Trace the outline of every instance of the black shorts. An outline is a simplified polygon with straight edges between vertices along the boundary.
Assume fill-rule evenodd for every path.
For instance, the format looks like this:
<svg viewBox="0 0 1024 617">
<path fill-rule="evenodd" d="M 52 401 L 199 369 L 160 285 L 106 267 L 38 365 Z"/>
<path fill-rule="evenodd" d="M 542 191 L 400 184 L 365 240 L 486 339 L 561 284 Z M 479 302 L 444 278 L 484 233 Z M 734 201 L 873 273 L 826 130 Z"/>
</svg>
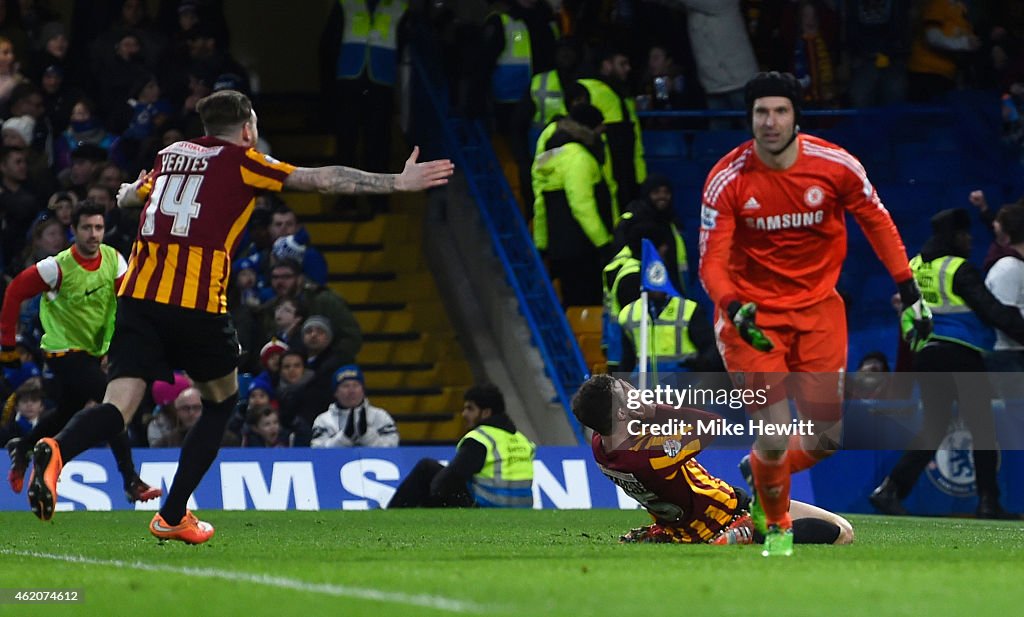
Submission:
<svg viewBox="0 0 1024 617">
<path fill-rule="evenodd" d="M 216 314 L 148 301 L 121 297 L 118 302 L 115 330 L 109 351 L 109 378 L 132 377 L 173 382 L 173 370 L 184 370 L 195 382 L 211 381 L 228 375 L 237 368 L 240 348 L 235 328 L 228 314 Z"/>
<path fill-rule="evenodd" d="M 100 359 L 81 350 L 47 357 L 46 364 L 48 371 L 44 372 L 47 396 L 56 403 L 59 412 L 70 415 L 83 408 L 90 399 L 99 405 L 103 400 L 108 376 L 102 371 Z"/>
</svg>

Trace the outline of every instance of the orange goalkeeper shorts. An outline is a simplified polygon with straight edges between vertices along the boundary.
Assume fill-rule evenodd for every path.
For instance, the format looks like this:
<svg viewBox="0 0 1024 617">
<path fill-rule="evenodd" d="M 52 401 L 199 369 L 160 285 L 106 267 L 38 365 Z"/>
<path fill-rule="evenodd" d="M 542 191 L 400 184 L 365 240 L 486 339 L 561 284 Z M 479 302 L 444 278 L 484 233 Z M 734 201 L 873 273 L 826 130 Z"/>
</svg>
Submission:
<svg viewBox="0 0 1024 617">
<path fill-rule="evenodd" d="M 718 346 L 727 370 L 731 373 L 737 386 L 747 388 L 770 387 L 767 403 L 750 409 L 754 410 L 790 396 L 796 398 L 802 414 L 821 418 L 834 417 L 842 400 L 843 377 L 847 356 L 847 328 L 844 303 L 838 293 L 833 292 L 831 296 L 816 304 L 801 309 L 781 311 L 757 310 L 756 323 L 774 343 L 774 350 L 761 353 L 744 341 L 723 310 L 718 311 L 715 327 Z"/>
</svg>

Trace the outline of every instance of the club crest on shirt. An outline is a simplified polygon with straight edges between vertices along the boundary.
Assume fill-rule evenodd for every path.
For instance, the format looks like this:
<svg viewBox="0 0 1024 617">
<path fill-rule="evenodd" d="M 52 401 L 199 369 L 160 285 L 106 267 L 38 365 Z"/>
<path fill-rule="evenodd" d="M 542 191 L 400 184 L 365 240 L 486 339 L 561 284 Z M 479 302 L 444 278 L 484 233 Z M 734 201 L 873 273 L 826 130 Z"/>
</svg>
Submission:
<svg viewBox="0 0 1024 617">
<path fill-rule="evenodd" d="M 804 194 L 804 202 L 810 207 L 818 207 L 823 203 L 825 194 L 822 188 L 816 185 L 813 185 L 806 190 Z"/>
<path fill-rule="evenodd" d="M 682 443 L 678 440 L 672 439 L 668 439 L 663 442 L 662 447 L 666 455 L 670 458 L 676 457 L 680 452 L 682 448 Z"/>
</svg>

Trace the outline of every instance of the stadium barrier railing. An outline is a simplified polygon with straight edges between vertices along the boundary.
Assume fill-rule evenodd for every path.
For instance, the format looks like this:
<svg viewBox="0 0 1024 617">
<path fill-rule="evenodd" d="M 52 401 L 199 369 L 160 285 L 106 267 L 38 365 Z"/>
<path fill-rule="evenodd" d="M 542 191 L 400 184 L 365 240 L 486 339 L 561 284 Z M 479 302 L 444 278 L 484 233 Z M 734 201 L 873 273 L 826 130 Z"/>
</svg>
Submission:
<svg viewBox="0 0 1024 617">
<path fill-rule="evenodd" d="M 448 156 L 465 176 L 471 196 L 479 208 L 481 219 L 492 241 L 492 245 L 518 302 L 520 311 L 528 325 L 533 343 L 538 349 L 558 398 L 578 439 L 582 442 L 583 434 L 570 409 L 571 397 L 589 373 L 575 338 L 555 293 L 514 196 L 491 145 L 488 133 L 482 120 L 459 116 L 449 103 L 447 85 L 437 58 L 437 53 L 429 34 L 421 31 L 415 34 L 412 41 L 410 88 L 412 122 L 411 131 L 426 153 Z"/>
</svg>

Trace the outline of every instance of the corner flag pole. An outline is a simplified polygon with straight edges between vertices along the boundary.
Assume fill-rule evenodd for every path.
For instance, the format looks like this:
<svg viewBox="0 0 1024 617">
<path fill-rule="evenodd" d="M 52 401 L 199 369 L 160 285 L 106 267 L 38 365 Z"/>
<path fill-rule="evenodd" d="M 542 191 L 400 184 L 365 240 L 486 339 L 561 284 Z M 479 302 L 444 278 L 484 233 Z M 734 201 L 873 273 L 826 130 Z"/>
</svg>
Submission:
<svg viewBox="0 0 1024 617">
<path fill-rule="evenodd" d="M 639 379 L 638 388 L 644 391 L 647 387 L 647 380 L 649 349 L 649 334 L 648 330 L 649 322 L 648 299 L 648 292 L 644 289 L 641 294 L 641 301 L 642 311 L 640 319 L 639 362 Z"/>
</svg>

